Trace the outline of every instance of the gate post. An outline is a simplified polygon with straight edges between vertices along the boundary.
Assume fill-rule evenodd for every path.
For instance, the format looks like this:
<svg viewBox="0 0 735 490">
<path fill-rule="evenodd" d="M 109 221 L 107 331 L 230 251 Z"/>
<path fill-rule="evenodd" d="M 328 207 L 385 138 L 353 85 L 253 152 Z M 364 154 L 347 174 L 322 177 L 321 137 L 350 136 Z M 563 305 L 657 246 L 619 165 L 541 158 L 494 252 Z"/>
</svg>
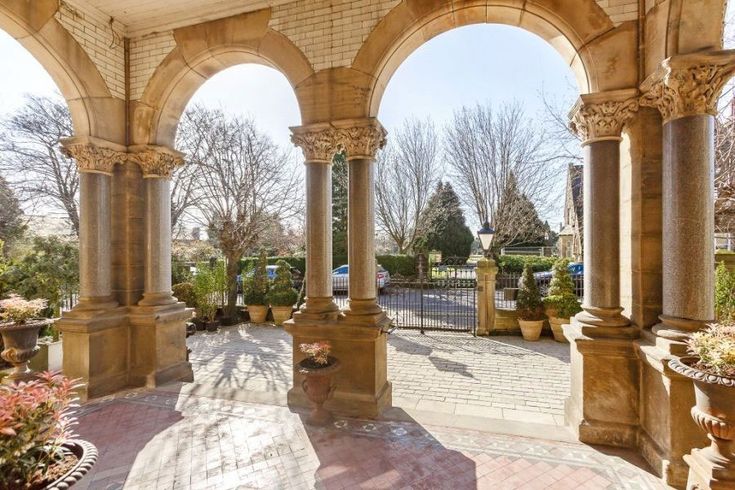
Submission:
<svg viewBox="0 0 735 490">
<path fill-rule="evenodd" d="M 477 315 L 478 319 L 478 323 L 476 335 L 490 335 L 491 331 L 495 329 L 495 281 L 497 270 L 494 260 L 486 258 L 483 258 L 477 262 L 477 306 L 478 310 Z"/>
</svg>

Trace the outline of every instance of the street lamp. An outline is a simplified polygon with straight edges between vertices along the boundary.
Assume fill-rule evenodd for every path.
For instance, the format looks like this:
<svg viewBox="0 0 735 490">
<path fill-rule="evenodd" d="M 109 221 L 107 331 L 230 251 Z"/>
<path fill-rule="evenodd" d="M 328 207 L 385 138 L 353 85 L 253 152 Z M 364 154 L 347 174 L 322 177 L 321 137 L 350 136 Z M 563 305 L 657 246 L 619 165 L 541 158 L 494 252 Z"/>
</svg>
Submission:
<svg viewBox="0 0 735 490">
<path fill-rule="evenodd" d="M 482 227 L 477 233 L 482 248 L 485 253 L 485 257 L 488 257 L 491 245 L 495 234 L 495 230 L 491 227 L 488 221 L 485 221 Z"/>
</svg>

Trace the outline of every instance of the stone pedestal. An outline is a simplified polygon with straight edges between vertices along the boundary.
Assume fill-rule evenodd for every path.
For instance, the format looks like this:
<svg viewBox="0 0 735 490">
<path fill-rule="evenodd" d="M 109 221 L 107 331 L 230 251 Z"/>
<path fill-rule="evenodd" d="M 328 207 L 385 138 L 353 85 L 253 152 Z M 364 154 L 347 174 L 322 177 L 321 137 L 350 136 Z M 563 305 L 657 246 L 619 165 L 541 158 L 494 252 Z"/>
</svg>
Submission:
<svg viewBox="0 0 735 490">
<path fill-rule="evenodd" d="M 476 270 L 477 280 L 477 310 L 478 320 L 476 335 L 489 335 L 496 329 L 495 320 L 496 315 L 495 304 L 495 279 L 498 270 L 493 260 L 484 258 L 478 261 Z"/>
</svg>

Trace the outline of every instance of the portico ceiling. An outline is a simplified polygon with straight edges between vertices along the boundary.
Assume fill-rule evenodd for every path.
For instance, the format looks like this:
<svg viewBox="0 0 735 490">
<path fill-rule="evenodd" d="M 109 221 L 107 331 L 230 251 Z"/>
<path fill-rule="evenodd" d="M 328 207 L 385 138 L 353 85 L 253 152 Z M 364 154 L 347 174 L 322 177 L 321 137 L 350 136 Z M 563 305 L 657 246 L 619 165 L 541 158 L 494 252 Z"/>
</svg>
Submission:
<svg viewBox="0 0 735 490">
<path fill-rule="evenodd" d="M 65 3 L 74 8 L 82 9 L 86 13 L 102 18 L 107 21 L 111 18 L 125 26 L 125 35 L 132 37 L 142 35 L 152 32 L 190 25 L 237 14 L 288 3 L 294 0 L 65 0 Z"/>
</svg>

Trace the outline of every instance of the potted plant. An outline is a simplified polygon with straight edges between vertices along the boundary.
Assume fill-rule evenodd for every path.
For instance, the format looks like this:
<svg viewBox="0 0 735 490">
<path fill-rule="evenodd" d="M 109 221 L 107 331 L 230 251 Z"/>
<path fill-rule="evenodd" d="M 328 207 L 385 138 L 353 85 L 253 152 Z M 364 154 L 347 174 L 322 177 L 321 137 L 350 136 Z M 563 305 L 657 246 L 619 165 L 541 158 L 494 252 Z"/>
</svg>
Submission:
<svg viewBox="0 0 735 490">
<path fill-rule="evenodd" d="M 268 314 L 267 297 L 268 292 L 267 263 L 267 259 L 265 253 L 261 252 L 251 277 L 245 283 L 243 296 L 243 300 L 247 307 L 251 323 L 264 323 Z"/>
<path fill-rule="evenodd" d="M 304 392 L 315 407 L 307 419 L 307 424 L 321 426 L 326 425 L 332 418 L 331 414 L 322 407 L 337 387 L 331 383 L 333 376 L 341 367 L 339 360 L 330 355 L 331 345 L 325 341 L 310 343 L 300 344 L 300 350 L 307 356 L 297 364 L 297 372 L 304 376 L 302 387 Z"/>
<path fill-rule="evenodd" d="M 684 456 L 691 467 L 689 484 L 695 483 L 700 484 L 702 488 L 709 488 L 710 479 L 723 484 L 722 488 L 732 488 L 727 484 L 735 485 L 735 321 L 728 320 L 724 323 L 710 325 L 706 331 L 693 333 L 688 343 L 688 351 L 693 355 L 669 360 L 669 367 L 674 371 L 691 379 L 694 383 L 696 403 L 692 410 L 692 416 L 697 425 L 708 434 L 712 444 L 704 449 L 694 449 L 690 456 Z M 706 472 L 702 476 L 695 468 Z"/>
<path fill-rule="evenodd" d="M 18 295 L 12 294 L 8 299 L 0 301 L 0 334 L 3 340 L 4 350 L 0 354 L 2 358 L 12 364 L 15 369 L 5 380 L 10 381 L 18 381 L 31 379 L 32 375 L 27 362 L 38 353 L 39 349 L 37 343 L 40 329 L 49 324 L 50 320 L 43 318 L 39 318 L 40 312 L 47 307 L 47 301 L 43 299 L 26 300 Z"/>
<path fill-rule="evenodd" d="M 581 311 L 582 309 L 576 295 L 573 281 L 568 269 L 569 261 L 563 258 L 556 261 L 552 269 L 552 278 L 550 283 L 547 297 L 543 301 L 555 341 L 566 342 L 563 332 L 562 325 L 570 323 L 572 317 Z"/>
<path fill-rule="evenodd" d="M 542 299 L 530 265 L 526 264 L 524 268 L 517 296 L 516 307 L 519 323 L 524 340 L 531 341 L 536 341 L 539 339 L 545 318 Z"/>
<path fill-rule="evenodd" d="M 40 350 L 37 355 L 30 359 L 29 364 L 31 371 L 39 372 L 48 371 L 59 371 L 62 369 L 63 349 L 60 333 L 53 323 L 50 323 L 42 328 L 39 334 L 38 345 Z"/>
<path fill-rule="evenodd" d="M 275 325 L 282 325 L 284 321 L 290 319 L 293 311 L 293 307 L 298 299 L 298 293 L 292 286 L 292 276 L 289 264 L 283 260 L 279 260 L 277 263 L 276 275 L 271 286 L 267 294 L 267 300 L 271 307 Z"/>
<path fill-rule="evenodd" d="M 213 271 L 206 264 L 203 267 L 199 267 L 193 283 L 196 303 L 196 319 L 197 329 L 211 331 L 216 331 L 218 327 L 218 323 L 216 319 L 216 313 L 217 309 L 215 287 L 215 279 Z"/>
<path fill-rule="evenodd" d="M 0 386 L 0 489 L 12 489 L 69 488 L 79 481 L 95 464 L 97 457 L 96 449 L 90 442 L 72 439 L 71 427 L 73 420 L 69 415 L 69 409 L 75 406 L 74 390 L 80 386 L 74 381 L 57 374 L 46 372 L 32 380 L 11 385 Z"/>
</svg>

